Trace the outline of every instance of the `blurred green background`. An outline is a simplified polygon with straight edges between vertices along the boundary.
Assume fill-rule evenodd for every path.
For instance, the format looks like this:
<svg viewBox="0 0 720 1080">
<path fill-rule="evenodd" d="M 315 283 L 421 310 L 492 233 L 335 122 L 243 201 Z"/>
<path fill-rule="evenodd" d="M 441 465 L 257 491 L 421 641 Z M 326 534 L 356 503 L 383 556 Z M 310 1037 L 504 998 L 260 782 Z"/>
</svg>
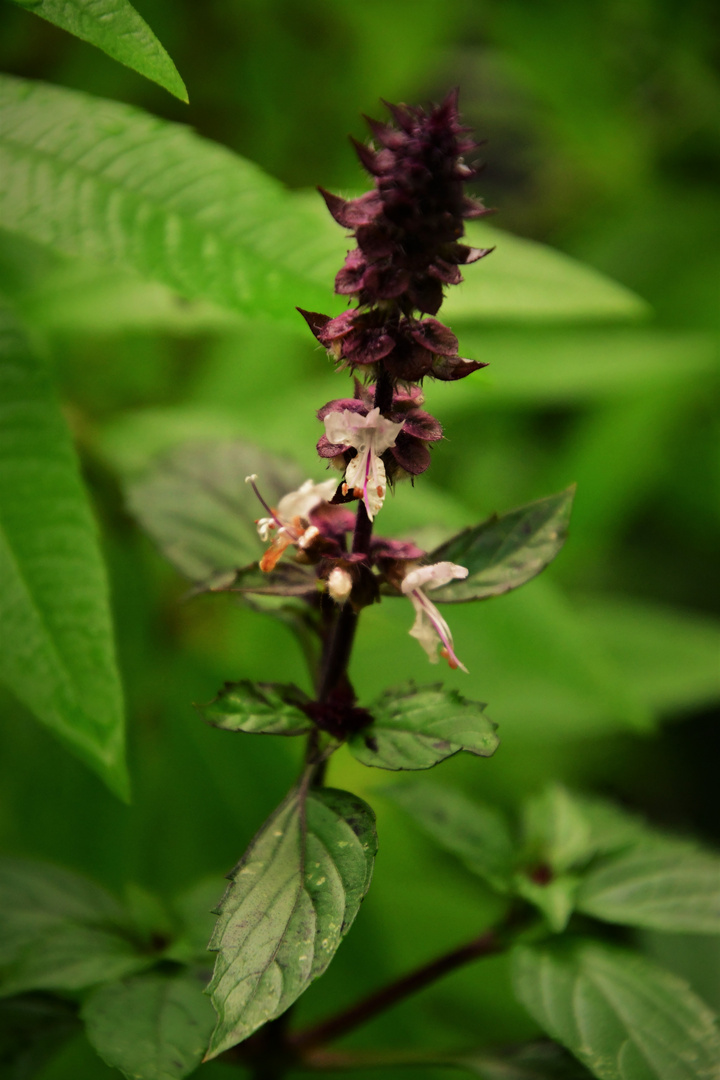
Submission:
<svg viewBox="0 0 720 1080">
<path fill-rule="evenodd" d="M 720 789 L 717 784 L 720 428 L 716 407 L 720 321 L 720 91 L 717 4 L 663 0 L 546 1 L 381 0 L 141 0 L 137 5 L 174 59 L 190 93 L 189 108 L 94 49 L 0 0 L 1 70 L 128 102 L 184 124 L 250 158 L 291 187 L 353 192 L 366 184 L 345 136 L 365 137 L 361 114 L 383 115 L 379 99 L 424 103 L 459 85 L 463 115 L 482 140 L 486 168 L 475 185 L 505 230 L 546 243 L 610 275 L 648 301 L 655 313 L 644 320 L 467 317 L 453 323 L 466 353 L 492 365 L 460 385 L 428 387 L 429 408 L 444 422 L 447 439 L 414 490 L 401 486 L 385 517 L 385 531 L 436 523 L 455 528 L 578 482 L 570 541 L 546 575 L 512 596 L 449 611 L 459 653 L 472 674 L 447 680 L 486 702 L 500 726 L 502 747 L 491 761 L 452 759 L 435 776 L 510 807 L 552 779 L 610 794 L 665 825 L 720 843 Z M 0 738 L 0 840 L 5 850 L 59 861 L 122 891 L 130 881 L 168 897 L 210 874 L 221 880 L 295 776 L 300 748 L 283 740 L 236 738 L 203 727 L 190 703 L 209 700 L 226 678 L 308 680 L 290 633 L 266 617 L 212 596 L 186 602 L 184 586 L 124 511 L 120 479 L 144 463 L 150 450 L 186 438 L 238 434 L 295 456 L 320 480 L 313 408 L 347 391 L 307 333 L 168 306 L 150 290 L 126 296 L 110 279 L 93 294 L 88 276 L 7 235 L 0 235 L 0 283 L 14 294 L 55 370 L 102 528 L 126 693 L 134 803 L 124 807 L 12 700 L 3 696 Z M 300 1015 L 318 1016 L 475 933 L 494 916 L 494 902 L 473 879 L 436 852 L 376 793 L 388 779 L 338 754 L 329 781 L 362 794 L 378 808 L 381 847 L 373 886 L 357 924 L 327 974 L 299 1004 Z M 457 974 L 357 1035 L 355 1045 L 455 1045 L 524 1038 L 536 1029 L 511 998 L 506 963 L 498 958 Z M 399 679 L 436 677 L 408 632 L 411 611 L 390 601 L 364 615 L 353 667 L 356 685 L 368 695 Z M 720 955 L 701 940 L 647 935 L 643 943 L 720 1008 Z M 43 1072 L 44 1080 L 112 1076 L 80 1038 Z M 215 1063 L 200 1070 L 209 1077 L 234 1074 Z M 467 273 L 493 276 L 492 257 Z"/>
</svg>

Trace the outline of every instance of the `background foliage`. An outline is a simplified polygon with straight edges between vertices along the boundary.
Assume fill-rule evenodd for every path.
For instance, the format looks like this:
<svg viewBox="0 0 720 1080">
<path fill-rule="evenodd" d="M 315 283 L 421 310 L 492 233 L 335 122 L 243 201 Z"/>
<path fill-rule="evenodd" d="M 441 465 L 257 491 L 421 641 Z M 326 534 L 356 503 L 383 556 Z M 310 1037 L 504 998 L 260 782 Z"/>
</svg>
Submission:
<svg viewBox="0 0 720 1080">
<path fill-rule="evenodd" d="M 493 365 L 449 393 L 429 387 L 429 407 L 447 427 L 430 474 L 383 511 L 397 530 L 441 522 L 452 529 L 578 482 L 570 542 L 548 573 L 509 598 L 452 610 L 457 646 L 472 673 L 458 688 L 488 703 L 503 745 L 487 763 L 462 754 L 444 764 L 444 781 L 508 809 L 554 780 L 612 795 L 661 824 L 718 843 L 720 814 L 712 761 L 717 752 L 718 650 L 718 420 L 712 410 L 720 326 L 717 168 L 720 90 L 714 6 L 706 2 L 547 4 L 420 0 L 414 3 L 244 0 L 236 3 L 149 0 L 137 6 L 173 58 L 189 91 L 189 107 L 92 48 L 5 2 L 0 8 L 1 70 L 125 102 L 187 124 L 252 160 L 294 190 L 316 184 L 350 193 L 364 183 L 344 135 L 364 136 L 359 113 L 379 114 L 378 98 L 421 102 L 459 83 L 463 113 L 487 144 L 479 191 L 501 211 L 498 226 L 577 257 L 637 292 L 652 307 L 600 299 L 602 283 L 564 278 L 540 297 L 503 272 L 503 246 L 477 269 L 479 310 L 445 309 L 466 354 Z M 213 287 L 199 290 L 209 301 L 180 302 L 162 287 L 58 257 L 12 233 L 0 235 L 0 290 L 12 298 L 57 380 L 101 526 L 128 717 L 133 803 L 124 806 L 3 691 L 0 737 L 0 841 L 7 852 L 53 859 L 122 892 L 140 919 L 150 889 L 169 899 L 207 875 L 221 880 L 296 774 L 298 749 L 291 740 L 233 739 L 200 724 L 190 702 L 208 702 L 224 679 L 282 679 L 306 686 L 302 658 L 290 635 L 266 617 L 210 596 L 183 603 L 184 585 L 141 535 L 125 510 L 119 481 L 135 475 L 153 451 L 190 437 L 238 434 L 295 457 L 319 479 L 313 409 L 338 392 L 336 382 L 291 306 L 313 301 L 293 292 L 291 265 L 274 309 L 254 318 L 213 307 Z M 379 816 L 380 849 L 372 892 L 327 975 L 299 1005 L 308 1020 L 470 936 L 495 915 L 495 899 L 413 829 L 380 790 L 388 779 L 342 752 L 331 762 L 330 783 L 371 797 Z M 539 1029 L 513 998 L 508 961 L 500 957 L 458 973 L 354 1037 L 356 1045 L 454 1045 L 530 1037 Z M 364 615 L 353 668 L 367 698 L 418 672 L 417 645 L 407 637 L 408 611 L 389 601 Z M 642 929 L 636 941 L 720 1008 L 718 939 L 671 937 Z M 43 1070 L 43 1080 L 113 1076 L 79 1035 Z M 287 230 L 309 228 L 316 203 L 301 196 L 286 213 Z M 282 233 L 255 241 L 281 257 Z M 209 1078 L 234 1074 L 215 1062 L 203 1068 Z M 282 308 L 290 314 L 285 326 L 267 321 Z"/>
</svg>

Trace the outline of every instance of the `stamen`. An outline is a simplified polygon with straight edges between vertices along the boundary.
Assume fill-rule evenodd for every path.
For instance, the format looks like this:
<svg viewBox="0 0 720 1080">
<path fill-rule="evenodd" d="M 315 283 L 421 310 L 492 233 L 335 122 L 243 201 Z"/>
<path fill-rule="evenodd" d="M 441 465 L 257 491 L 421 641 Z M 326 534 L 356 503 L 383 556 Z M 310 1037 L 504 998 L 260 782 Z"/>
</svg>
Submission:
<svg viewBox="0 0 720 1080">
<path fill-rule="evenodd" d="M 257 474 L 251 474 L 245 478 L 245 482 L 251 486 L 254 493 L 263 507 L 279 528 L 282 528 L 282 523 L 273 510 L 264 499 L 260 493 L 256 484 Z"/>
<path fill-rule="evenodd" d="M 457 657 L 454 651 L 452 638 L 447 624 L 434 605 L 420 589 L 415 589 L 410 593 L 420 604 L 427 615 L 443 645 L 440 654 L 448 663 L 452 670 L 459 668 L 466 672 L 466 668 Z"/>
</svg>

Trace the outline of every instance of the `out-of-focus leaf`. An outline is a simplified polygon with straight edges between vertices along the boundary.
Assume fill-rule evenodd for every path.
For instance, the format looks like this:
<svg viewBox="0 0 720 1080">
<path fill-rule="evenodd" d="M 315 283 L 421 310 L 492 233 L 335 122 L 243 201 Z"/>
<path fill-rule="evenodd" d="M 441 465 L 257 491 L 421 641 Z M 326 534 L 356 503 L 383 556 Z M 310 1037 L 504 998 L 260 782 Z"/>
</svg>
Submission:
<svg viewBox="0 0 720 1080">
<path fill-rule="evenodd" d="M 575 906 L 575 900 L 580 878 L 575 874 L 559 874 L 546 881 L 527 873 L 518 873 L 515 878 L 515 890 L 519 896 L 531 903 L 544 915 L 548 925 L 554 933 L 560 933 L 566 928 Z"/>
<path fill-rule="evenodd" d="M 82 1009 L 88 1039 L 107 1064 L 120 1070 L 130 1080 L 180 1080 L 191 1073 L 201 1063 L 215 1019 L 210 1003 L 203 994 L 203 981 L 184 972 L 173 976 L 151 973 L 101 987 L 89 996 Z"/>
<path fill-rule="evenodd" d="M 443 848 L 460 858 L 470 871 L 485 879 L 492 887 L 505 891 L 509 888 L 516 859 L 515 845 L 505 816 L 495 807 L 472 800 L 460 792 L 425 781 L 413 780 L 383 788 L 382 793 L 407 812 L 416 824 Z"/>
<path fill-rule="evenodd" d="M 578 910 L 608 922 L 672 932 L 701 933 L 720 933 L 720 856 L 687 843 L 662 838 L 658 833 L 650 842 L 642 843 L 599 863 L 584 875 L 576 901 Z"/>
<path fill-rule="evenodd" d="M 683 981 L 637 954 L 591 942 L 579 942 L 567 947 L 516 947 L 513 958 L 515 989 L 521 1001 L 544 1030 L 578 1057 L 599 1080 L 715 1080 L 720 1072 L 720 1037 L 716 1017 Z"/>
<path fill-rule="evenodd" d="M 201 880 L 175 898 L 172 905 L 173 912 L 177 915 L 180 926 L 179 934 L 166 950 L 164 956 L 169 959 L 187 963 L 204 963 L 210 967 L 212 959 L 207 947 L 213 931 L 216 920 L 215 911 L 218 901 L 218 881 L 214 875 Z"/>
<path fill-rule="evenodd" d="M 0 306 L 0 599 L 0 678 L 43 723 L 99 774 L 115 792 L 126 798 L 129 785 L 124 760 L 124 724 L 122 694 L 115 658 L 106 577 L 98 545 L 97 531 L 66 425 L 43 365 L 32 353 L 28 340 L 7 309 Z"/>
<path fill-rule="evenodd" d="M 574 867 L 590 858 L 594 851 L 591 829 L 582 811 L 582 807 L 567 790 L 555 783 L 539 795 L 528 800 L 523 809 L 524 840 L 528 857 L 543 862 L 554 872 L 561 873 Z"/>
<path fill-rule="evenodd" d="M 0 863 L 0 911 L 3 933 L 0 943 L 0 994 L 6 996 L 32 990 L 74 990 L 143 969 L 150 961 L 130 938 L 127 915 L 113 897 L 84 878 L 51 865 L 7 858 Z"/>
<path fill-rule="evenodd" d="M 565 541 L 575 488 L 571 487 L 563 492 L 534 502 L 499 516 L 495 515 L 479 525 L 465 530 L 428 554 L 428 562 L 451 561 L 466 567 L 469 571 L 468 577 L 433 590 L 433 600 L 439 602 L 460 602 L 497 596 L 517 588 L 540 573 L 555 557 Z"/>
<path fill-rule="evenodd" d="M 401 688 L 387 691 L 370 709 L 373 723 L 352 735 L 348 742 L 349 751 L 364 765 L 392 770 L 407 770 L 426 769 L 463 750 L 484 757 L 492 756 L 499 743 L 495 725 L 484 713 L 485 705 L 464 699 L 457 691 L 443 689 L 441 684 L 418 688 L 411 684 Z"/>
<path fill-rule="evenodd" d="M 453 1064 L 485 1080 L 590 1080 L 591 1075 L 579 1062 L 560 1046 L 549 1042 L 530 1044 L 503 1054 L 484 1051 L 458 1054 L 455 1058 L 447 1059 L 447 1064 Z"/>
<path fill-rule="evenodd" d="M 219 918 L 209 947 L 219 953 L 209 991 L 219 1018 L 207 1056 L 214 1057 L 247 1037 L 260 1026 L 284 1012 L 328 966 L 340 942 L 353 921 L 370 883 L 376 846 L 374 813 L 361 799 L 345 792 L 326 788 L 306 792 L 302 786 L 294 791 L 266 822 L 231 875 L 231 882 L 218 908 Z"/>
<path fill-rule="evenodd" d="M 501 319 L 588 321 L 624 321 L 648 318 L 650 306 L 634 293 L 595 270 L 545 245 L 501 231 L 484 223 L 471 222 L 466 225 L 467 242 L 476 248 L 495 247 L 495 251 L 478 266 L 471 265 L 463 270 L 464 283 L 449 290 L 443 310 L 445 321 Z"/>
<path fill-rule="evenodd" d="M 270 506 L 276 504 L 281 496 L 298 487 L 303 478 L 294 465 L 280 460 L 253 446 L 237 441 L 183 444 L 161 458 L 142 476 L 128 485 L 128 503 L 131 511 L 177 569 L 194 582 L 204 582 L 217 575 L 227 574 L 255 561 L 261 556 L 264 547 L 257 534 L 255 520 L 264 513 L 252 489 L 244 480 L 249 474 L 257 473 L 259 489 Z"/>
<path fill-rule="evenodd" d="M 0 200 L 0 226 L 66 255 L 98 260 L 162 282 L 186 296 L 205 298 L 242 313 L 297 322 L 296 304 L 316 311 L 333 304 L 330 279 L 321 287 L 312 282 L 316 222 L 291 200 L 280 185 L 257 167 L 225 149 L 199 138 L 183 127 L 157 119 L 130 107 L 67 90 L 4 76 L 0 80 L 0 167 L 4 179 Z"/>
<path fill-rule="evenodd" d="M 14 2 L 81 39 L 95 45 L 110 56 L 158 84 L 183 101 L 188 102 L 187 91 L 170 57 L 145 21 L 127 0 L 14 0 Z"/>
<path fill-rule="evenodd" d="M 37 994 L 28 994 L 0 1001 L 0 1075 L 6 1080 L 28 1080 L 36 1074 L 66 1041 L 81 1029 L 75 1009 L 70 1003 L 48 996 Z"/>
<path fill-rule="evenodd" d="M 207 705 L 197 706 L 202 718 L 214 726 L 227 731 L 284 735 L 288 736 L 305 734 L 314 726 L 302 706 L 310 700 L 305 693 L 292 684 L 259 683 L 243 680 L 236 683 L 227 683 L 216 699 Z"/>
</svg>

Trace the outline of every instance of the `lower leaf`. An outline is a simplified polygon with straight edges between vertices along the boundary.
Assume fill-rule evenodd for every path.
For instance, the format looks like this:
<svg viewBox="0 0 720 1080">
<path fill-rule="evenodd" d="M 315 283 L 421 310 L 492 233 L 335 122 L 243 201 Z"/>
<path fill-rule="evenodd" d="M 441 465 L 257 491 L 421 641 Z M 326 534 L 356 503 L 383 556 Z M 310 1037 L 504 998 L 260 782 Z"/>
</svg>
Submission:
<svg viewBox="0 0 720 1080">
<path fill-rule="evenodd" d="M 261 829 L 231 876 L 231 882 L 218 909 L 219 918 L 209 948 L 218 952 L 213 978 L 208 989 L 219 1017 L 206 1058 L 213 1058 L 250 1035 L 264 1023 L 282 1014 L 326 968 L 354 919 L 370 883 L 377 844 L 373 810 L 360 799 L 349 793 L 332 789 L 307 790 L 305 782 L 292 792 Z"/>
</svg>

